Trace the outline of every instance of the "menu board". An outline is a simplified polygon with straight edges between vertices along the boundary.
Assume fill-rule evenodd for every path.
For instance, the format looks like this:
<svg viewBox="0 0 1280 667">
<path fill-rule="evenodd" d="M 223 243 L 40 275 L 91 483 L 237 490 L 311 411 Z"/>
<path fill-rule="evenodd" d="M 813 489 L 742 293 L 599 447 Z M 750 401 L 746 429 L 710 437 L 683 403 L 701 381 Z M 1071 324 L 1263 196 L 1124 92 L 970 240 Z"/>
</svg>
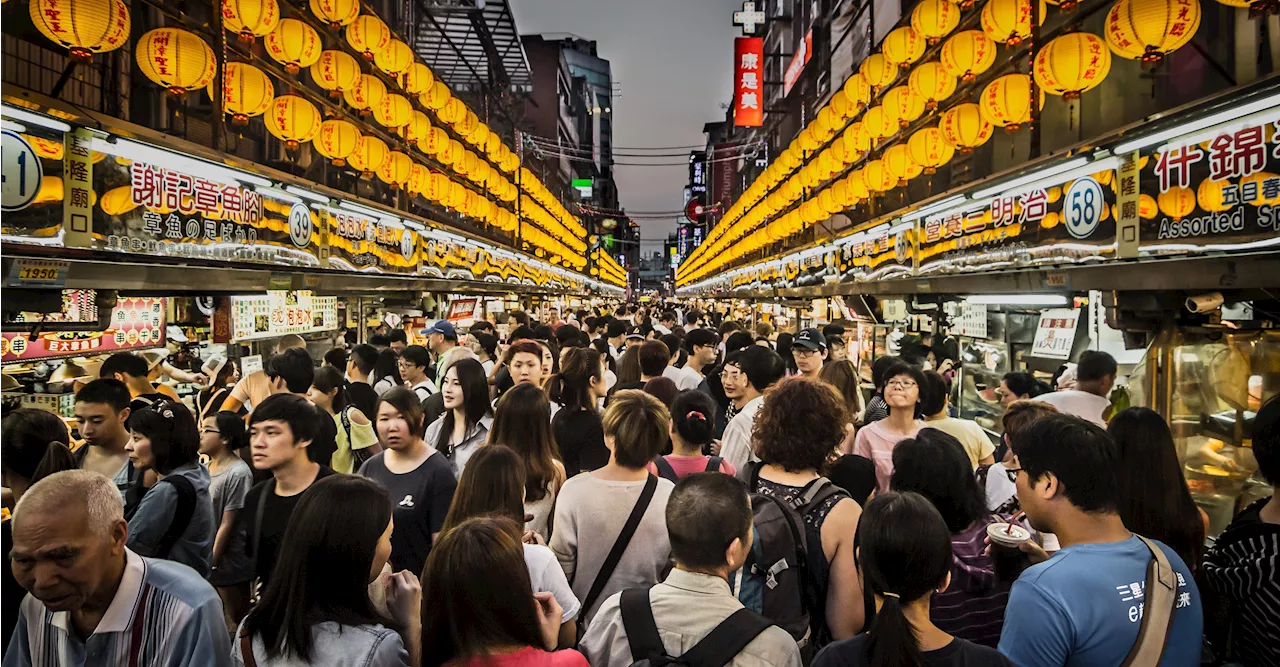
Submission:
<svg viewBox="0 0 1280 667">
<path fill-rule="evenodd" d="M 264 295 L 231 297 L 232 342 L 238 342 L 279 337 L 289 334 L 303 334 L 338 329 L 337 297 L 318 297 L 306 290 L 273 290 Z"/>
<path fill-rule="evenodd" d="M 166 329 L 166 304 L 164 298 L 121 298 L 113 310 L 109 329 L 99 332 L 49 332 L 33 337 L 21 332 L 5 332 L 0 340 L 0 361 L 7 362 L 40 360 L 67 357 L 103 354 L 164 346 Z"/>
</svg>

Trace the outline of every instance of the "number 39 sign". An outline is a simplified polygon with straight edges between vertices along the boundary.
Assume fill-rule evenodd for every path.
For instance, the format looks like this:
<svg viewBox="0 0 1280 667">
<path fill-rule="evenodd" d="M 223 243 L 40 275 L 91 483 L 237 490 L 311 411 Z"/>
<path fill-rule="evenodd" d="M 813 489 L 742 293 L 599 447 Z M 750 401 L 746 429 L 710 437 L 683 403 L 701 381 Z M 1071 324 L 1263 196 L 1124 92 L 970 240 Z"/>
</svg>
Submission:
<svg viewBox="0 0 1280 667">
<path fill-rule="evenodd" d="M 0 187 L 0 208 L 6 212 L 24 209 L 34 201 L 41 185 L 43 173 L 41 161 L 30 144 L 18 134 L 9 130 L 4 130 L 0 144 L 0 155 L 2 187 Z"/>
<path fill-rule="evenodd" d="M 1092 177 L 1084 177 L 1075 181 L 1068 190 L 1064 201 L 1063 218 L 1067 230 L 1074 237 L 1080 239 L 1088 238 L 1097 228 L 1102 218 L 1102 211 L 1104 204 L 1102 187 Z"/>
</svg>

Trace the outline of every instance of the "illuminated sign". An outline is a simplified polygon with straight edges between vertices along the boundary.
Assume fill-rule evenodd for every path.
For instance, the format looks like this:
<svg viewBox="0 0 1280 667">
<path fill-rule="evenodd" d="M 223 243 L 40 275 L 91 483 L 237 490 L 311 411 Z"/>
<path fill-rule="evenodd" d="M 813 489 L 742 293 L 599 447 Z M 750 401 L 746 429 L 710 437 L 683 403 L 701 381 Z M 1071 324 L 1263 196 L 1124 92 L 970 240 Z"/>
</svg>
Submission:
<svg viewBox="0 0 1280 667">
<path fill-rule="evenodd" d="M 812 29 L 810 29 L 798 47 L 784 74 L 784 97 L 790 93 L 812 56 Z"/>
<path fill-rule="evenodd" d="M 735 39 L 735 84 L 734 107 L 734 125 L 740 127 L 760 127 L 763 123 L 763 39 L 756 37 L 741 37 Z"/>
<path fill-rule="evenodd" d="M 231 297 L 232 342 L 278 337 L 288 334 L 301 334 L 338 329 L 337 297 L 316 297 L 308 290 L 274 290 L 265 295 Z"/>
<path fill-rule="evenodd" d="M 0 357 L 4 362 L 34 360 L 108 353 L 165 346 L 165 298 L 120 298 L 113 311 L 109 328 L 101 332 L 46 332 L 33 338 L 24 333 L 5 332 L 0 340 Z"/>
</svg>

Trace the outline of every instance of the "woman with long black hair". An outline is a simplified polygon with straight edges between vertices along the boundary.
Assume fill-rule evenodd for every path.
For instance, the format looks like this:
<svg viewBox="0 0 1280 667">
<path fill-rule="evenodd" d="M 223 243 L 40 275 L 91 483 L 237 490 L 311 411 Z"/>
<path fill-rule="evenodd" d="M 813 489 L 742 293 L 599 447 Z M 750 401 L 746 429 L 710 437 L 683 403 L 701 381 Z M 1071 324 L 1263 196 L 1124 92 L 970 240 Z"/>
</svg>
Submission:
<svg viewBox="0 0 1280 667">
<path fill-rule="evenodd" d="M 480 362 L 473 358 L 459 360 L 450 366 L 445 375 L 441 388 L 445 410 L 443 414 L 427 426 L 424 440 L 450 460 L 456 477 L 460 477 L 470 457 L 478 447 L 485 443 L 493 424 L 493 414 L 490 403 L 487 377 Z"/>
<path fill-rule="evenodd" d="M 326 366 L 316 370 L 307 398 L 334 421 L 335 447 L 329 466 L 337 473 L 351 474 L 363 463 L 381 450 L 374 427 L 369 417 L 352 404 L 343 375 L 334 368 Z"/>
<path fill-rule="evenodd" d="M 1012 667 L 1012 663 L 994 649 L 955 638 L 937 627 L 930 620 L 931 599 L 936 592 L 945 591 L 950 582 L 951 552 L 950 534 L 943 518 L 930 502 L 919 494 L 890 492 L 874 497 L 864 509 L 855 534 L 855 555 L 864 586 L 873 595 L 876 612 L 867 632 L 829 645 L 814 658 L 813 667 L 895 667 L 980 665 L 995 667 Z"/>
<path fill-rule="evenodd" d="M 572 349 L 566 353 L 560 372 L 551 378 L 548 384 L 551 400 L 560 406 L 553 416 L 551 422 L 556 444 L 568 478 L 572 478 L 580 472 L 601 468 L 609 462 L 609 452 L 604 443 L 603 426 L 595 405 L 608 394 L 601 355 L 593 349 Z"/>
<path fill-rule="evenodd" d="M 459 667 L 589 667 L 585 658 L 573 649 L 556 651 L 563 612 L 552 593 L 533 593 L 516 522 L 508 518 L 484 517 L 470 519 L 443 534 L 428 560 L 423 577 L 422 667 L 441 667 L 447 664 Z"/>
<path fill-rule="evenodd" d="M 317 481 L 302 497 L 292 515 L 273 574 L 258 604 L 250 611 L 239 628 L 231 654 L 236 666 L 320 667 L 358 665 L 373 667 L 406 667 L 418 664 L 421 653 L 421 590 L 416 575 L 402 570 L 385 579 L 378 578 L 391 553 L 392 503 L 385 491 L 372 481 L 357 476 L 337 475 Z M 375 581 L 384 588 L 388 614 L 375 610 L 368 587 Z"/>
<path fill-rule="evenodd" d="M 395 352 L 388 347 L 379 351 L 373 371 L 370 375 L 369 380 L 375 391 L 379 396 L 392 388 L 405 385 L 399 370 L 399 361 Z"/>
<path fill-rule="evenodd" d="M 567 478 L 564 464 L 560 460 L 551 426 L 550 405 L 546 393 L 532 384 L 520 384 L 508 391 L 499 401 L 487 445 L 507 446 L 514 451 L 523 463 L 525 492 L 523 499 L 523 515 L 530 518 L 525 524 L 525 530 L 535 532 L 545 540 L 549 537 L 549 520 L 557 495 Z"/>
<path fill-rule="evenodd" d="M 1107 429 L 1115 441 L 1120 455 L 1120 464 L 1116 471 L 1121 493 L 1118 512 L 1127 529 L 1142 536 L 1162 542 L 1174 550 L 1193 571 L 1198 570 L 1205 547 L 1207 518 L 1194 503 L 1178 460 L 1175 442 L 1165 419 L 1149 408 L 1133 407 L 1122 411 L 1112 418 Z"/>
</svg>

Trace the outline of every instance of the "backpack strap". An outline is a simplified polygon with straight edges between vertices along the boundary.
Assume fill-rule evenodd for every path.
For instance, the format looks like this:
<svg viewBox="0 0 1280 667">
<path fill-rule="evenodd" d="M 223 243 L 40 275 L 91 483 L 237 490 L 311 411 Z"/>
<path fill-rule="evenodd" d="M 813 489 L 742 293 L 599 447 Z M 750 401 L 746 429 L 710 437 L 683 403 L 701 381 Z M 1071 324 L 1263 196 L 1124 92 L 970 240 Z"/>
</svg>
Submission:
<svg viewBox="0 0 1280 667">
<path fill-rule="evenodd" d="M 635 533 L 656 491 L 658 478 L 649 474 L 645 485 L 630 515 L 597 574 L 587 595 L 583 600 L 579 620 L 584 620 L 588 612 L 596 602 L 617 566 L 625 550 Z"/>
<path fill-rule="evenodd" d="M 704 472 L 717 472 L 721 469 L 723 461 L 722 457 L 713 455 L 708 457 L 707 465 Z"/>
<path fill-rule="evenodd" d="M 644 660 L 652 660 L 667 653 L 659 634 L 649 601 L 649 589 L 634 588 L 622 591 L 620 598 L 620 610 L 633 662 Z"/>
<path fill-rule="evenodd" d="M 246 667 L 258 667 L 253 653 L 252 638 L 250 634 L 246 632 L 240 636 L 240 644 L 242 661 Z"/>
<path fill-rule="evenodd" d="M 719 624 L 707 635 L 677 660 L 688 667 L 723 667 L 733 661 L 736 656 L 762 632 L 773 625 L 768 619 L 748 609 L 744 608 L 737 611 Z"/>
<path fill-rule="evenodd" d="M 655 458 L 654 462 L 660 477 L 670 480 L 674 483 L 678 481 L 678 475 L 670 463 L 666 460 L 665 456 L 660 455 Z"/>
<path fill-rule="evenodd" d="M 1160 662 L 1174 617 L 1174 610 L 1177 594 L 1177 575 L 1163 551 L 1157 544 L 1142 536 L 1137 536 L 1150 551 L 1153 557 L 1148 565 L 1144 591 L 1145 603 L 1137 640 L 1120 667 L 1156 667 Z"/>
<path fill-rule="evenodd" d="M 178 495 L 177 502 L 172 520 L 157 546 L 156 557 L 168 559 L 170 552 L 189 526 L 194 513 L 196 502 L 196 492 L 190 480 L 178 475 L 168 475 L 158 483 L 168 483 L 174 488 Z"/>
<path fill-rule="evenodd" d="M 827 477 L 818 477 L 805 486 L 794 508 L 802 517 L 811 510 L 833 496 L 841 494 L 849 495 L 843 490 L 836 486 Z"/>
</svg>

